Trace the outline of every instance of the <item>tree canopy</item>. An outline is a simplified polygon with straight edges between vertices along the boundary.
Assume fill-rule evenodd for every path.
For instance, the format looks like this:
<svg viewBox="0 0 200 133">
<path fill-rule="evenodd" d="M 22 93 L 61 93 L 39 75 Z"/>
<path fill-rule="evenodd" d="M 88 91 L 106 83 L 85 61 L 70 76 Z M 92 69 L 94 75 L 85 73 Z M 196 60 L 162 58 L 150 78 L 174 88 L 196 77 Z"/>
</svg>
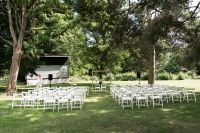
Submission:
<svg viewBox="0 0 200 133">
<path fill-rule="evenodd" d="M 12 62 L 10 73 L 10 77 L 14 71 L 19 71 L 20 78 L 29 73 L 33 73 L 39 64 L 38 57 L 42 55 L 67 55 L 71 56 L 71 74 L 87 74 L 89 69 L 105 70 L 108 69 L 115 73 L 134 71 L 149 71 L 149 84 L 154 84 L 156 69 L 158 72 L 165 71 L 175 73 L 181 71 L 181 67 L 186 67 L 190 69 L 198 68 L 199 60 L 198 52 L 200 48 L 200 18 L 200 2 L 191 0 L 182 0 L 178 1 L 166 0 L 161 1 L 153 0 L 139 0 L 137 1 L 131 0 L 58 0 L 49 1 L 43 0 L 24 0 L 16 1 L 8 0 L 6 1 L 0 0 L 0 14 L 1 18 L 0 23 L 0 47 L 1 51 L 0 70 L 0 75 L 3 75 L 8 69 L 9 63 Z M 9 79 L 13 81 L 19 74 L 15 74 L 13 79 Z M 13 62 L 20 63 L 14 65 Z M 13 57 L 17 57 L 15 61 Z M 17 70 L 14 66 L 18 66 Z"/>
</svg>

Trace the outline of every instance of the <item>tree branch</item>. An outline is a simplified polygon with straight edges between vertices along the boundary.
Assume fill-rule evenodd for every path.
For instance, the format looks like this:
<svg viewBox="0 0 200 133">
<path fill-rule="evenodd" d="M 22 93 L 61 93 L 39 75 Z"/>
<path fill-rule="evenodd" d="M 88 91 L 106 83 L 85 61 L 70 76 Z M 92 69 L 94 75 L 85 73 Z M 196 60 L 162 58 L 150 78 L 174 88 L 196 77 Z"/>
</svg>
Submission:
<svg viewBox="0 0 200 133">
<path fill-rule="evenodd" d="M 199 7 L 200 6 L 200 2 L 199 2 L 196 7 L 194 11 L 193 11 L 191 15 L 191 20 L 193 17 L 193 16 Z"/>
<path fill-rule="evenodd" d="M 0 35 L 0 39 L 1 39 L 5 42 L 10 45 L 13 45 L 13 43 L 8 40 L 4 38 Z"/>
<path fill-rule="evenodd" d="M 37 3 L 37 0 L 32 0 L 30 4 L 27 6 L 27 10 L 28 10 L 32 7 Z"/>
<path fill-rule="evenodd" d="M 183 21 L 181 22 L 184 23 L 189 20 L 191 19 L 191 20 L 197 17 L 193 17 L 195 13 L 199 7 L 200 6 L 200 2 L 196 5 L 198 6 L 194 6 L 196 7 L 192 13 L 191 16 L 187 18 Z"/>
<path fill-rule="evenodd" d="M 27 16 L 26 7 L 26 2 L 22 4 L 21 11 L 21 16 L 20 21 L 21 25 L 20 30 L 18 41 L 21 42 L 23 41 L 24 33 L 26 26 L 26 14 Z"/>
<path fill-rule="evenodd" d="M 16 29 L 19 35 L 19 29 L 18 20 L 19 22 L 18 17 L 19 19 L 17 12 L 18 12 L 17 9 L 14 9 L 15 17 L 14 15 L 15 19 L 15 23 Z M 15 6 L 16 6 L 16 5 L 15 4 Z"/>
<path fill-rule="evenodd" d="M 17 45 L 17 39 L 16 34 L 13 27 L 13 21 L 11 13 L 12 13 L 11 10 L 10 4 L 10 0 L 6 0 L 7 4 L 7 9 L 8 15 L 9 25 L 10 31 L 13 41 L 13 46 Z"/>
</svg>

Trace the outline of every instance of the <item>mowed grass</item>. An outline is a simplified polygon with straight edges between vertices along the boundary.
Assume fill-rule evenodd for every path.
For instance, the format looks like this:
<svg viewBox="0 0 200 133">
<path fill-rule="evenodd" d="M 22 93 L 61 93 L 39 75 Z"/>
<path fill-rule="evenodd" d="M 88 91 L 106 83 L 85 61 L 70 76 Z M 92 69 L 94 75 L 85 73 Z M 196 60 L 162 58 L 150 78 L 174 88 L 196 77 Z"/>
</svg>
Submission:
<svg viewBox="0 0 200 133">
<path fill-rule="evenodd" d="M 197 103 L 192 102 L 190 103 L 182 102 L 184 103 L 174 103 L 164 104 L 164 108 L 158 107 L 154 108 L 150 107 L 148 109 L 144 107 L 139 109 L 135 106 L 133 110 L 127 107 L 124 111 L 115 101 L 114 102 L 107 89 L 107 92 L 92 93 L 86 99 L 86 101 L 82 110 L 75 110 L 71 111 L 61 110 L 60 112 L 54 111 L 56 112 L 51 111 L 51 110 L 43 112 L 42 109 L 32 108 L 24 108 L 26 109 L 15 108 L 12 111 L 11 105 L 11 101 L 0 100 L 0 133 L 200 133 L 200 100 L 199 91 L 197 94 Z M 200 84 L 199 80 L 183 80 L 179 81 L 156 81 L 156 84 L 165 84 L 173 86 L 179 86 L 191 88 L 195 88 L 198 92 L 200 89 Z M 113 81 L 114 84 L 121 84 L 119 85 L 128 84 L 138 84 L 138 81 Z M 19 87 L 23 87 L 23 89 L 27 89 L 26 85 L 20 84 Z M 79 85 L 87 85 L 92 86 L 88 83 L 82 83 Z M 147 84 L 147 81 L 142 81 L 141 84 Z M 0 97 L 6 96 L 2 93 Z M 5 84 L 2 81 L 1 84 Z"/>
<path fill-rule="evenodd" d="M 175 86 L 180 87 L 191 88 L 195 88 L 196 90 L 196 91 L 200 92 L 200 80 L 157 80 L 156 79 L 155 84 L 164 85 Z M 132 85 L 130 84 L 134 85 L 138 84 L 140 82 L 136 81 L 113 81 L 113 84 L 124 85 L 129 84 L 127 85 Z M 148 84 L 148 81 L 141 81 L 140 83 L 143 84 Z"/>
<path fill-rule="evenodd" d="M 195 88 L 196 90 L 196 91 L 200 92 L 200 79 L 196 80 L 157 80 L 156 79 L 155 84 L 166 85 L 181 87 L 191 88 Z M 91 87 L 92 85 L 92 81 L 81 81 L 77 82 L 71 82 L 67 84 L 55 84 L 51 86 L 58 86 L 56 87 L 63 86 L 74 86 L 72 85 L 77 84 L 79 86 L 87 86 Z M 112 84 L 123 85 L 136 85 L 140 82 L 138 81 L 112 81 Z M 18 90 L 21 91 L 29 89 L 33 89 L 36 87 L 34 86 L 28 86 L 24 83 L 19 82 L 17 86 Z M 0 80 L 0 90 L 5 90 L 6 86 L 6 81 L 4 80 Z M 148 81 L 145 80 L 144 82 L 144 80 L 139 83 L 144 84 L 148 84 Z M 102 82 L 108 85 L 110 84 L 110 81 L 104 81 Z M 95 82 L 93 83 L 98 85 L 98 82 Z M 50 85 L 42 85 L 47 87 Z"/>
<path fill-rule="evenodd" d="M 43 112 L 41 109 L 33 108 L 24 108 L 26 109 L 15 108 L 12 111 L 11 105 L 11 101 L 0 101 L 0 133 L 199 133 L 200 129 L 200 99 L 199 95 L 197 96 L 198 100 L 197 103 L 192 102 L 190 103 L 174 103 L 164 104 L 164 108 L 159 107 L 153 108 L 151 107 L 147 109 L 146 107 L 139 109 L 135 106 L 134 109 L 127 108 L 124 110 L 115 102 L 113 100 L 108 91 L 101 93 L 91 93 L 89 97 L 87 97 L 86 101 L 82 110 L 77 110 L 69 111 L 63 110 L 59 112 L 47 111 Z"/>
</svg>

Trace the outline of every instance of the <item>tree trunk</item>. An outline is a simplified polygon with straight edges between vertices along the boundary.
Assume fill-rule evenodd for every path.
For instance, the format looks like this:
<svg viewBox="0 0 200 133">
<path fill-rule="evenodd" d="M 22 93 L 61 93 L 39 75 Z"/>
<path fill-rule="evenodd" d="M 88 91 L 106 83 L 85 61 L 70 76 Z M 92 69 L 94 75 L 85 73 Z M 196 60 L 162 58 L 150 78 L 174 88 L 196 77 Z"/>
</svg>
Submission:
<svg viewBox="0 0 200 133">
<path fill-rule="evenodd" d="M 17 79 L 20 66 L 21 57 L 22 55 L 21 48 L 18 48 L 18 47 L 14 49 L 13 50 L 12 63 L 10 69 L 10 74 L 7 86 L 7 94 L 11 95 L 12 93 L 16 92 L 17 88 Z M 18 44 L 21 45 L 23 44 Z"/>
<path fill-rule="evenodd" d="M 27 5 L 26 6 L 27 2 L 28 1 L 24 1 L 21 5 L 19 9 L 22 9 L 18 11 L 17 10 L 17 15 L 20 15 L 18 16 L 17 17 L 15 13 L 15 17 L 20 19 L 18 21 L 20 29 L 19 30 L 17 35 L 17 32 L 15 30 L 14 26 L 13 26 L 12 11 L 15 10 L 15 9 L 12 10 L 10 4 L 11 6 L 10 0 L 7 0 L 7 10 L 8 14 L 9 26 L 10 31 L 13 41 L 13 50 L 12 63 L 11 63 L 9 79 L 7 85 L 7 89 L 6 87 L 7 94 L 11 94 L 10 95 L 15 92 L 16 92 L 17 88 L 17 79 L 19 71 L 21 58 L 22 54 L 22 47 L 24 35 L 25 27 L 26 29 L 27 15 L 26 9 Z M 14 7 L 12 8 L 16 8 L 18 7 Z M 32 2 L 34 2 L 33 0 Z M 15 21 L 17 21 L 16 19 Z"/>
<path fill-rule="evenodd" d="M 148 84 L 150 84 L 151 87 L 152 85 L 152 88 L 155 82 L 155 46 L 151 46 L 149 60 L 149 71 Z"/>
</svg>

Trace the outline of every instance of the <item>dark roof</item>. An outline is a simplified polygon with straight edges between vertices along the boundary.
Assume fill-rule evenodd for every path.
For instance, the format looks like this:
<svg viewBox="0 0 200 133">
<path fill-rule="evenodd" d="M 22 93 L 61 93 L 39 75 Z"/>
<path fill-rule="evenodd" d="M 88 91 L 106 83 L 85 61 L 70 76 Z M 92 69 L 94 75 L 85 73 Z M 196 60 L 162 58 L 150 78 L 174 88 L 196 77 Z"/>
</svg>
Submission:
<svg viewBox="0 0 200 133">
<path fill-rule="evenodd" d="M 69 59 L 69 56 L 63 55 L 46 55 L 42 56 L 39 57 L 48 57 L 53 58 L 56 57 L 54 58 L 59 57 L 68 57 Z"/>
<path fill-rule="evenodd" d="M 42 64 L 47 65 L 62 65 L 67 64 L 65 63 L 69 61 L 69 56 L 63 56 L 65 55 L 57 56 L 53 56 L 48 55 L 44 56 L 40 56 L 40 62 L 41 60 Z"/>
</svg>

